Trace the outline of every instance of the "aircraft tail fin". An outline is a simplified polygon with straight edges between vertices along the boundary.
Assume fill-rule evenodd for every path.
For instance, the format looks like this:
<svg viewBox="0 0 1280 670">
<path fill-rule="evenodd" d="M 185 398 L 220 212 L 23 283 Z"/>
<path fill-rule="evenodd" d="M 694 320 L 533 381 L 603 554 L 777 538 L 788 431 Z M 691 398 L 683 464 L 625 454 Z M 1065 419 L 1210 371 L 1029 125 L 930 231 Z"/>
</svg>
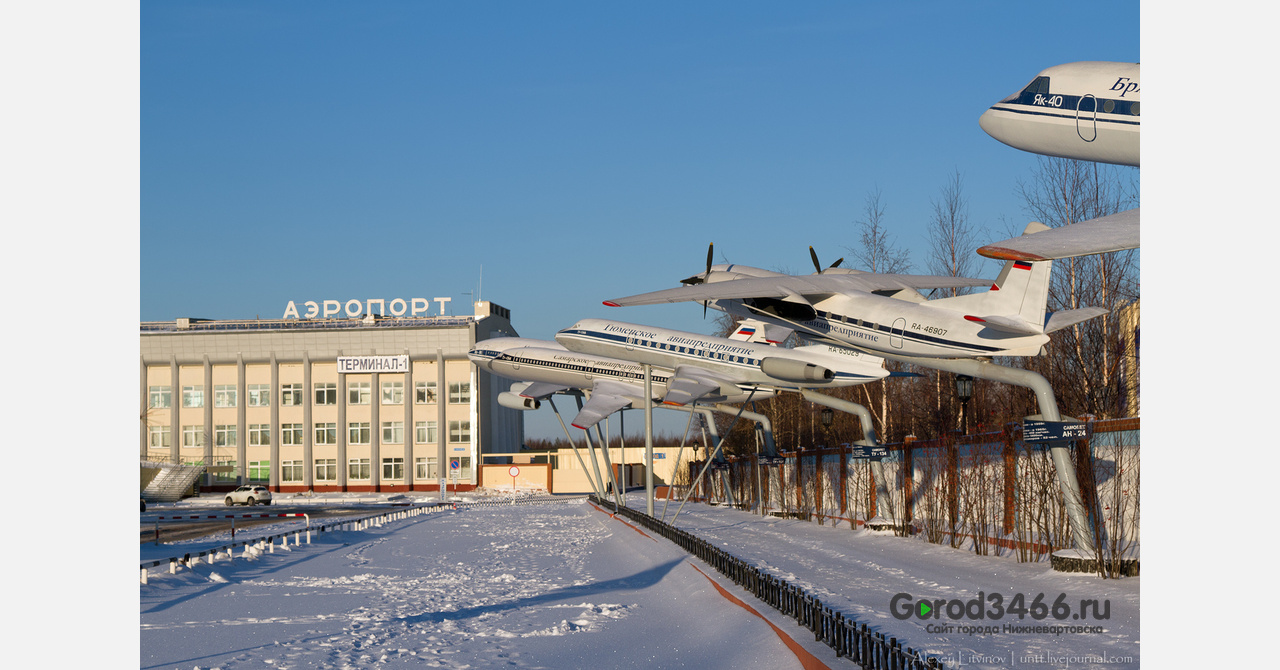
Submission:
<svg viewBox="0 0 1280 670">
<path fill-rule="evenodd" d="M 964 311 L 968 320 L 984 324 L 995 329 L 1021 335 L 1044 333 L 1045 320 L 1052 261 L 1019 261 L 1007 262 L 990 288 L 986 293 L 946 298 L 934 302 L 951 303 L 954 308 Z M 1049 229 L 1043 223 L 1031 222 L 1024 231 L 1024 235 Z"/>
</svg>

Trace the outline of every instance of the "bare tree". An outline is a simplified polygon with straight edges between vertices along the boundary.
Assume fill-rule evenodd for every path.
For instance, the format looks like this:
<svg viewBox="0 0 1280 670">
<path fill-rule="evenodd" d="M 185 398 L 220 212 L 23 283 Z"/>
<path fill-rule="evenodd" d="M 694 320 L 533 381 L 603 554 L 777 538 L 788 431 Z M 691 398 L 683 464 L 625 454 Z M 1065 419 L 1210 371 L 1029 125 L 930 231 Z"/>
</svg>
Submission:
<svg viewBox="0 0 1280 670">
<path fill-rule="evenodd" d="M 929 230 L 929 251 L 928 266 L 931 274 L 954 277 L 969 277 L 976 272 L 981 258 L 974 253 L 978 245 L 978 232 L 969 221 L 967 201 L 963 194 L 963 182 L 961 173 L 957 170 L 943 188 L 939 198 L 932 201 L 933 214 Z M 946 290 L 953 296 L 970 290 L 952 288 Z"/>
<path fill-rule="evenodd" d="M 860 229 L 859 246 L 846 249 L 861 266 L 860 269 L 876 273 L 904 273 L 910 271 L 912 265 L 909 251 L 896 246 L 889 233 L 884 220 L 885 207 L 882 201 L 882 193 L 878 188 L 867 195 L 863 216 L 858 222 Z"/>
<path fill-rule="evenodd" d="M 1138 254 L 1134 250 L 1066 259 L 1056 263 L 1049 296 L 1050 311 L 1096 306 L 1109 310 L 1107 314 L 1055 334 L 1044 361 L 1036 361 L 1053 375 L 1049 379 L 1063 394 L 1062 401 L 1069 414 L 1089 413 L 1104 417 L 1123 415 L 1126 377 L 1121 372 L 1124 360 L 1126 333 L 1121 326 L 1120 309 L 1138 299 Z M 1133 173 L 1120 168 L 1075 160 L 1041 157 L 1032 181 L 1018 184 L 1028 212 L 1042 223 L 1054 228 L 1113 214 L 1136 206 L 1136 189 L 1131 178 Z"/>
</svg>

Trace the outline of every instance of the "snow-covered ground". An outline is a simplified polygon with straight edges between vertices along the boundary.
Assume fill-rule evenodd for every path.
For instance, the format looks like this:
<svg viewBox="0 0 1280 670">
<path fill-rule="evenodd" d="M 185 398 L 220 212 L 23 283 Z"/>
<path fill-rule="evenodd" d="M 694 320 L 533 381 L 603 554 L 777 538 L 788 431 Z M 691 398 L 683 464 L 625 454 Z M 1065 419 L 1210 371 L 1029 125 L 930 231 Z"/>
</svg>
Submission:
<svg viewBox="0 0 1280 670">
<path fill-rule="evenodd" d="M 451 668 L 802 667 L 795 645 L 832 668 L 857 667 L 812 638 L 810 634 L 668 542 L 580 501 L 492 508 L 466 508 L 390 522 L 371 529 L 314 534 L 311 543 L 246 559 L 243 555 L 172 574 L 152 569 L 147 585 L 140 585 L 140 668 L 446 667 Z M 982 557 L 913 539 L 792 520 L 764 518 L 740 511 L 689 503 L 676 524 L 807 591 L 856 620 L 941 658 L 948 667 L 1133 668 L 1139 667 L 1139 578 L 1112 580 L 1052 572 L 1047 564 L 1020 564 L 1011 558 Z M 920 599 L 973 601 L 981 593 L 989 614 L 997 593 L 1006 607 L 1020 593 L 1029 607 L 1038 593 L 1050 607 L 1062 593 L 1075 614 L 1082 598 L 1110 603 L 1106 620 L 1035 620 L 1005 613 L 1000 620 L 899 619 L 892 616 L 891 599 L 901 592 Z M 141 545 L 141 560 L 199 551 L 231 539 L 226 536 L 164 546 Z M 1090 632 L 1003 630 L 1003 626 L 1088 626 Z M 724 598 L 707 575 L 755 610 L 756 614 Z M 236 534 L 267 534 L 299 525 L 291 523 Z M 761 616 L 792 638 L 789 646 Z M 642 509 L 644 502 L 633 491 L 630 505 Z"/>
</svg>

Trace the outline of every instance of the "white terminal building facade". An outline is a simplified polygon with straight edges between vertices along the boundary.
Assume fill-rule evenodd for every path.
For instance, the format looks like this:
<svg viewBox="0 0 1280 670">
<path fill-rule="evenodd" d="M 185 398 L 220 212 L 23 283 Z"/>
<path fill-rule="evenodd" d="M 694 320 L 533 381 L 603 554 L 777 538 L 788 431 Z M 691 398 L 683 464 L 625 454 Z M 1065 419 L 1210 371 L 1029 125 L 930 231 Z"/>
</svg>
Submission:
<svg viewBox="0 0 1280 670">
<path fill-rule="evenodd" d="M 410 300 L 289 303 L 281 319 L 227 320 L 181 319 L 140 323 L 140 453 L 142 460 L 205 466 L 201 489 L 228 490 L 242 484 L 263 484 L 277 492 L 330 491 L 438 491 L 442 478 L 464 490 L 476 486 L 481 455 L 519 452 L 524 441 L 522 413 L 498 404 L 498 395 L 510 385 L 473 366 L 466 354 L 479 339 L 516 335 L 507 309 L 487 301 L 476 302 L 473 316 L 430 315 L 431 301 L 419 298 Z M 446 299 L 434 299 L 441 313 Z"/>
</svg>

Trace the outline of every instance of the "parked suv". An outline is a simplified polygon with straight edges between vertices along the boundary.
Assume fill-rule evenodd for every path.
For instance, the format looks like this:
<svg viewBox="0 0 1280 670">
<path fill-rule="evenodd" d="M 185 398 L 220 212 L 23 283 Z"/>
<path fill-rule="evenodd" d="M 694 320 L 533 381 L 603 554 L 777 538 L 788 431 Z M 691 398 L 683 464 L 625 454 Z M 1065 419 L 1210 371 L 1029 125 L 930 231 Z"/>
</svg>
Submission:
<svg viewBox="0 0 1280 670">
<path fill-rule="evenodd" d="M 236 504 L 255 505 L 259 503 L 270 505 L 272 496 L 270 490 L 263 486 L 242 486 L 227 494 L 225 500 L 225 504 L 229 506 Z"/>
</svg>

